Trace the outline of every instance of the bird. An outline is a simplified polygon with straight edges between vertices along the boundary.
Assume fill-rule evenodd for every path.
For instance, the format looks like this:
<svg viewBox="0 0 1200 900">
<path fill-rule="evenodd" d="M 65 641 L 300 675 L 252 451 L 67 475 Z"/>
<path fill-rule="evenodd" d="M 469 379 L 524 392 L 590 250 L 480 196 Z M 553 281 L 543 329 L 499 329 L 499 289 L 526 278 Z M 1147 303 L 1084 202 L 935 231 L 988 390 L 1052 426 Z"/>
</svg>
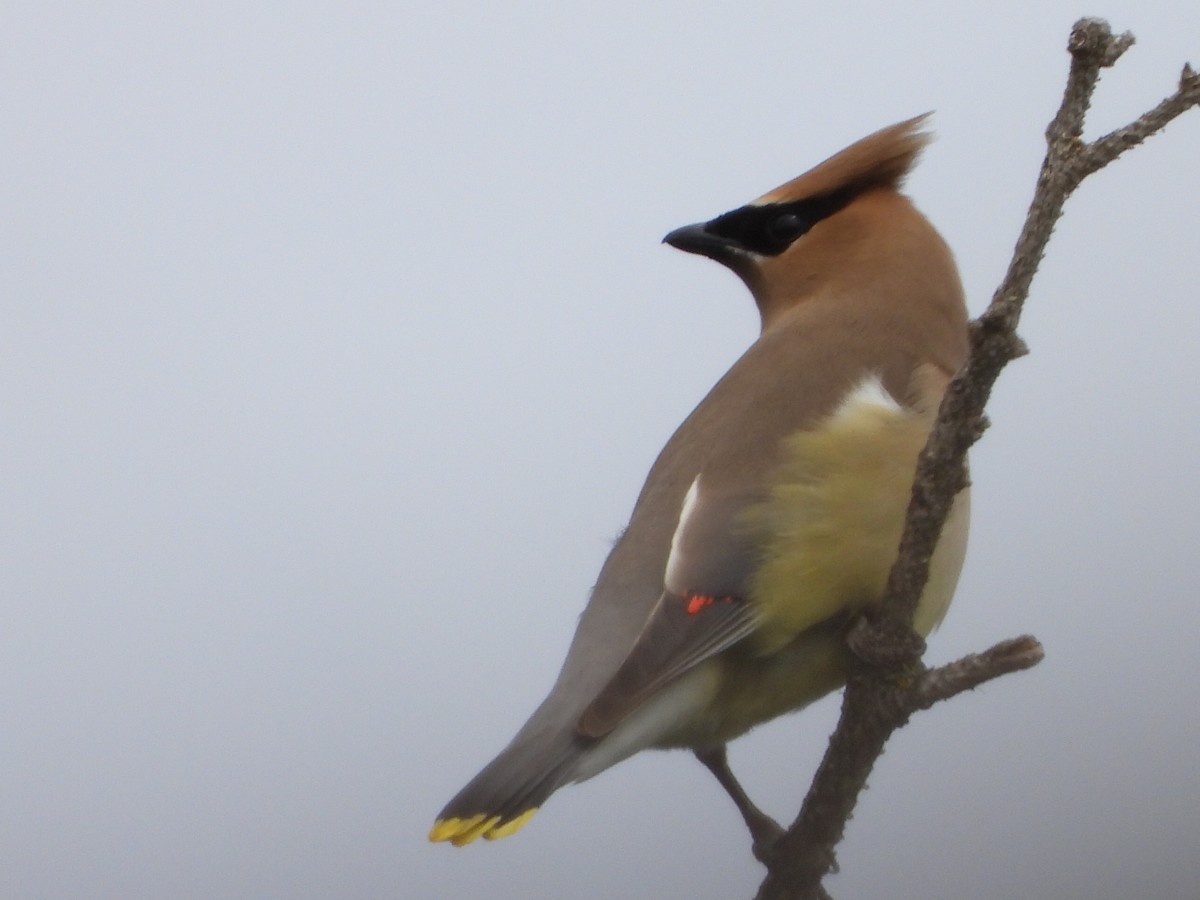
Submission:
<svg viewBox="0 0 1200 900">
<path fill-rule="evenodd" d="M 904 180 L 930 138 L 924 114 L 876 131 L 746 205 L 665 235 L 665 244 L 718 262 L 742 279 L 760 316 L 760 334 L 675 431 L 653 463 L 624 530 L 602 566 L 559 673 L 548 695 L 507 746 L 443 808 L 428 838 L 458 846 L 514 834 L 559 787 L 591 778 L 643 749 L 688 748 L 712 773 L 735 802 L 760 853 L 782 830 L 747 797 L 728 765 L 725 744 L 763 722 L 803 707 L 844 685 L 849 627 L 880 600 L 899 544 L 917 458 L 933 425 L 941 397 L 968 354 L 967 315 L 958 271 L 948 244 L 902 191 Z M 956 498 L 932 559 L 930 578 L 918 605 L 913 627 L 925 636 L 943 619 L 965 557 L 969 502 L 966 488 Z"/>
</svg>

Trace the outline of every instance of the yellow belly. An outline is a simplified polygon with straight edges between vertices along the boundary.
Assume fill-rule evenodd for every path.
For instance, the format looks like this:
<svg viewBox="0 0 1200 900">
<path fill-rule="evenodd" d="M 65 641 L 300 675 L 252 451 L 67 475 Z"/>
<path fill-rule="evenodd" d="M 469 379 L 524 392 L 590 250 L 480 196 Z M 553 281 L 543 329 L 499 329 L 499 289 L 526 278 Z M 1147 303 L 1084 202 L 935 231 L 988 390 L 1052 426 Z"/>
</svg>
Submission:
<svg viewBox="0 0 1200 900">
<path fill-rule="evenodd" d="M 797 433 L 786 439 L 784 458 L 767 498 L 747 512 L 744 524 L 762 538 L 763 558 L 751 582 L 751 597 L 760 625 L 746 643 L 705 664 L 708 700 L 705 712 L 683 725 L 668 743 L 695 746 L 726 741 L 767 720 L 812 702 L 844 682 L 845 658 L 844 630 L 855 610 L 879 602 L 895 557 L 909 500 L 916 459 L 928 435 L 933 415 L 904 410 L 868 389 L 851 397 L 821 428 Z M 931 577 L 919 604 L 913 626 L 926 635 L 943 619 L 953 593 L 965 554 L 969 498 L 964 490 L 956 502 L 931 563 Z"/>
<path fill-rule="evenodd" d="M 796 433 L 786 440 L 783 460 L 766 499 L 747 512 L 746 525 L 761 535 L 762 559 L 751 581 L 751 597 L 761 624 L 754 638 L 759 652 L 770 656 L 806 630 L 842 612 L 879 602 L 895 557 L 909 500 L 916 460 L 932 424 L 932 415 L 903 409 L 865 388 L 854 395 L 820 428 Z M 915 627 L 927 634 L 944 616 L 965 552 L 966 502 L 960 497 L 934 560 L 935 574 L 919 608 Z"/>
</svg>

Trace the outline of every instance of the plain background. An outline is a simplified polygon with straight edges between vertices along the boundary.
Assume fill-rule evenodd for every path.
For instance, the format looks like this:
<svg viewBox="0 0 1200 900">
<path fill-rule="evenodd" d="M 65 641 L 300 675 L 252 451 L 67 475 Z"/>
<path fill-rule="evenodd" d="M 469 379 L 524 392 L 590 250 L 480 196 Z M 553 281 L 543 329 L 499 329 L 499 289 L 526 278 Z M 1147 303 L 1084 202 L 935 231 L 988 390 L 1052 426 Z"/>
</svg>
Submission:
<svg viewBox="0 0 1200 900">
<path fill-rule="evenodd" d="M 733 806 L 688 755 L 647 753 L 554 798 L 517 838 L 458 851 L 424 842 L 435 812 L 511 735 L 550 685 L 593 578 L 661 442 L 754 337 L 757 318 L 741 284 L 718 266 L 659 245 L 667 230 L 738 206 L 879 127 L 934 108 L 937 135 L 908 188 L 955 249 L 976 314 L 1001 276 L 1028 202 L 1067 66 L 1066 35 L 1079 14 L 1103 14 L 1139 42 L 1101 82 L 1087 134 L 1119 126 L 1173 90 L 1182 62 L 1200 57 L 1200 4 L 1171 2 L 761 3 L 57 3 L 8 3 L 0 32 L 0 101 L 5 123 L 0 230 L 0 510 L 0 895 L 13 898 L 750 897 L 761 875 Z M 1047 661 L 922 715 L 891 744 L 853 821 L 831 889 L 841 898 L 1200 897 L 1200 709 L 1196 688 L 1200 310 L 1197 183 L 1200 111 L 1090 180 L 1069 204 L 1035 285 L 1022 331 L 1034 353 L 1005 372 L 990 410 L 994 426 L 974 454 L 973 541 L 956 605 L 930 648 L 940 662 L 1026 631 L 1045 642 Z M 795 813 L 838 709 L 832 699 L 737 742 L 731 757 L 753 796 L 782 819 Z"/>
</svg>

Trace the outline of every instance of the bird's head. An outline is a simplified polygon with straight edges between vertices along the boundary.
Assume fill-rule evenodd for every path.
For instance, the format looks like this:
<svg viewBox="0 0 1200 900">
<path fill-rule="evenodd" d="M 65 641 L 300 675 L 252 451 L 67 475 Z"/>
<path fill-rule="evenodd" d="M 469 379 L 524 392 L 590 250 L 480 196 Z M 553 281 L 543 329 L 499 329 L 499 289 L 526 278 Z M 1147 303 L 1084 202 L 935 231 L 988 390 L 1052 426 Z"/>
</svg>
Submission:
<svg viewBox="0 0 1200 900">
<path fill-rule="evenodd" d="M 958 281 L 949 252 L 937 232 L 900 192 L 901 183 L 931 135 L 919 130 L 928 114 L 887 127 L 855 143 L 805 173 L 745 205 L 710 220 L 674 230 L 663 241 L 679 249 L 709 257 L 735 272 L 753 293 L 766 330 L 782 313 L 812 297 L 881 292 L 889 280 L 901 288 L 913 288 L 928 279 Z"/>
</svg>

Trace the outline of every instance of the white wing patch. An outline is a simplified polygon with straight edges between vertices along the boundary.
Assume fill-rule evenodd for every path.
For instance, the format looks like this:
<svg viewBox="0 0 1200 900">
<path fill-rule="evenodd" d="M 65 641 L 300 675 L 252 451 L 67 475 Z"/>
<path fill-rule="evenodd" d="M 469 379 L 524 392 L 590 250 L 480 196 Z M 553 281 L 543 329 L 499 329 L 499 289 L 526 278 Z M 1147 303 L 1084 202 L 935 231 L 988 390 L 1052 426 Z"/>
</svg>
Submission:
<svg viewBox="0 0 1200 900">
<path fill-rule="evenodd" d="M 886 389 L 878 373 L 871 373 L 847 394 L 838 406 L 831 417 L 832 420 L 853 418 L 871 408 L 881 409 L 899 414 L 905 410 Z"/>
<path fill-rule="evenodd" d="M 684 563 L 681 546 L 684 532 L 689 519 L 696 509 L 700 490 L 700 475 L 697 475 L 688 489 L 682 504 L 679 520 L 672 538 L 670 551 L 666 566 L 664 583 L 668 590 L 682 590 L 677 583 L 677 578 Z"/>
</svg>

